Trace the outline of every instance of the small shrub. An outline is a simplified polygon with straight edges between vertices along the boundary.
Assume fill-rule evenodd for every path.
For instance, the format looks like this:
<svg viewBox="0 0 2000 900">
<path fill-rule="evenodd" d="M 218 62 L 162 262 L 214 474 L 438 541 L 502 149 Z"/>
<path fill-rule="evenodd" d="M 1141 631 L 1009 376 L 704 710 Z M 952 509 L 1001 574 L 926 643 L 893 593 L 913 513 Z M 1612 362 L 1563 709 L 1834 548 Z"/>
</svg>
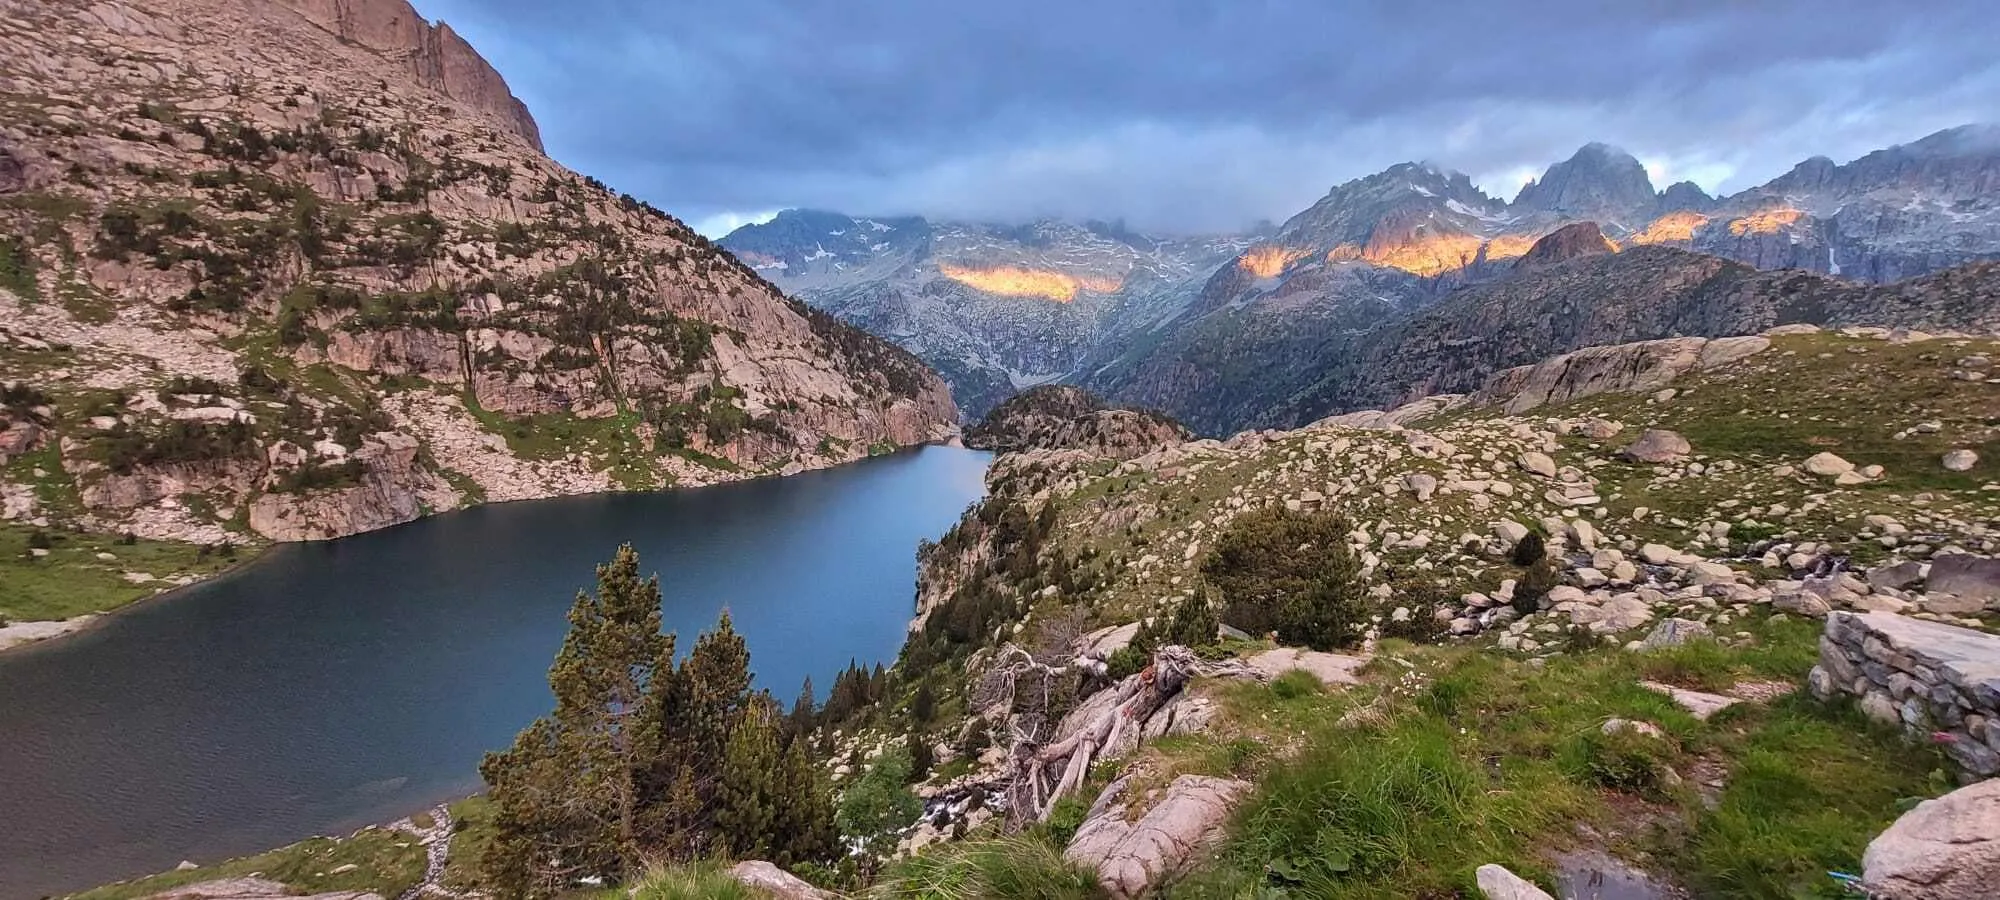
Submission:
<svg viewBox="0 0 2000 900">
<path fill-rule="evenodd" d="M 34 257 L 19 239 L 11 237 L 0 237 L 0 286 L 28 299 L 34 299 L 37 295 L 36 269 Z"/>
<path fill-rule="evenodd" d="M 631 900 L 754 900 L 762 895 L 727 874 L 719 864 L 704 863 L 688 866 L 661 866 L 648 871 L 631 890 Z"/>
<path fill-rule="evenodd" d="M 1111 679 L 1120 680 L 1143 670 L 1151 661 L 1151 653 L 1134 645 L 1128 645 L 1113 652 L 1107 660 L 1107 674 Z"/>
<path fill-rule="evenodd" d="M 1222 618 L 1252 633 L 1275 632 L 1281 642 L 1325 651 L 1354 645 L 1360 638 L 1359 627 L 1364 624 L 1364 588 L 1359 577 L 1359 566 L 1346 540 L 1350 527 L 1345 519 L 1327 512 L 1301 513 L 1271 507 L 1240 516 L 1221 537 L 1202 566 L 1202 573 L 1231 601 Z"/>
<path fill-rule="evenodd" d="M 1024 835 L 1001 839 L 943 845 L 898 864 L 878 886 L 875 896 L 919 900 L 1096 900 L 1105 896 L 1094 873 L 1067 861 L 1056 845 Z"/>
<path fill-rule="evenodd" d="M 1560 576 L 1555 561 L 1545 556 L 1528 565 L 1516 582 L 1512 603 L 1515 609 L 1525 615 L 1539 610 L 1542 602 L 1551 590 L 1559 584 Z"/>
<path fill-rule="evenodd" d="M 1511 559 L 1515 565 L 1525 567 L 1531 566 L 1544 560 L 1547 554 L 1545 538 L 1538 532 L 1531 531 L 1513 548 Z"/>
</svg>

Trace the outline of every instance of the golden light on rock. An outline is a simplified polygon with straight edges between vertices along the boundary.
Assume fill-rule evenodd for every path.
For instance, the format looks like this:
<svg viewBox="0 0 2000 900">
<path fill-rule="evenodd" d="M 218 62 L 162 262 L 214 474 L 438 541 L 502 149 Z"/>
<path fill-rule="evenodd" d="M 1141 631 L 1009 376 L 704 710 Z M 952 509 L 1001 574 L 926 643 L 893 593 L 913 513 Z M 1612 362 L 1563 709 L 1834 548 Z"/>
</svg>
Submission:
<svg viewBox="0 0 2000 900">
<path fill-rule="evenodd" d="M 1539 239 L 1537 235 L 1517 234 L 1497 236 L 1487 243 L 1485 256 L 1488 261 L 1512 259 L 1525 255 Z"/>
<path fill-rule="evenodd" d="M 1474 262 L 1484 241 L 1477 236 L 1464 234 L 1444 234 L 1427 236 L 1385 247 L 1371 248 L 1366 257 L 1372 262 L 1421 276 L 1432 276 L 1464 268 Z"/>
<path fill-rule="evenodd" d="M 979 291 L 1007 297 L 1030 297 L 1065 303 L 1072 302 L 1079 292 L 1114 293 L 1122 288 L 1122 278 L 1088 275 L 1072 275 L 1051 270 L 1035 269 L 1017 266 L 971 267 L 942 263 L 938 269 L 945 277 Z"/>
<path fill-rule="evenodd" d="M 1780 207 L 1757 211 L 1745 217 L 1732 220 L 1728 224 L 1728 229 L 1732 235 L 1766 234 L 1775 233 L 1803 218 L 1804 213 L 1798 209 L 1787 207 Z"/>
<path fill-rule="evenodd" d="M 1278 276 L 1292 263 L 1309 255 L 1312 251 L 1271 245 L 1265 245 L 1252 248 L 1239 257 L 1237 263 L 1240 268 L 1258 278 L 1270 278 Z"/>
<path fill-rule="evenodd" d="M 1628 238 L 1628 244 L 1643 245 L 1670 243 L 1684 243 L 1692 240 L 1695 232 L 1710 221 L 1708 216 L 1691 211 L 1682 210 L 1665 214 L 1648 224 L 1646 228 Z"/>
<path fill-rule="evenodd" d="M 1363 261 L 1376 265 L 1398 269 L 1416 275 L 1428 277 L 1462 269 L 1477 261 L 1482 247 L 1487 248 L 1487 259 L 1503 259 L 1522 255 L 1533 243 L 1533 237 L 1502 236 L 1490 242 L 1471 234 L 1432 234 L 1416 236 L 1397 242 L 1378 242 L 1364 248 L 1351 244 L 1342 244 L 1329 251 L 1325 257 L 1330 261 Z"/>
</svg>

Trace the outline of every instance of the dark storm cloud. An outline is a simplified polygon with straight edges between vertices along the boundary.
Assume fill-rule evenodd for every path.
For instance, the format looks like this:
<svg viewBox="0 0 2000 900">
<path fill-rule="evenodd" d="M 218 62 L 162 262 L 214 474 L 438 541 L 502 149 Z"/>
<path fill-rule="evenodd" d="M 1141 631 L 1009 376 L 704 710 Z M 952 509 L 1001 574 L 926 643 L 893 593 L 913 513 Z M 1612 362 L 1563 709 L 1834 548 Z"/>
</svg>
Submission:
<svg viewBox="0 0 2000 900">
<path fill-rule="evenodd" d="M 606 0 L 418 0 L 423 13 L 450 21 L 490 58 L 534 111 L 557 158 L 696 221 L 792 206 L 1005 219 L 1050 215 L 1109 218 L 1176 230 L 1227 228 L 1298 211 L 1335 183 L 1406 159 L 1426 159 L 1467 172 L 1492 192 L 1511 195 L 1521 179 L 1594 139 L 1625 146 L 1665 177 L 1732 191 L 1766 179 L 1813 153 L 1843 159 L 1966 121 L 2000 119 L 2000 31 L 1989 3 L 1791 2 L 1338 3 L 1285 0 L 1106 2 L 1047 0 L 971 3 L 948 0 L 735 0 L 701 3 Z"/>
</svg>

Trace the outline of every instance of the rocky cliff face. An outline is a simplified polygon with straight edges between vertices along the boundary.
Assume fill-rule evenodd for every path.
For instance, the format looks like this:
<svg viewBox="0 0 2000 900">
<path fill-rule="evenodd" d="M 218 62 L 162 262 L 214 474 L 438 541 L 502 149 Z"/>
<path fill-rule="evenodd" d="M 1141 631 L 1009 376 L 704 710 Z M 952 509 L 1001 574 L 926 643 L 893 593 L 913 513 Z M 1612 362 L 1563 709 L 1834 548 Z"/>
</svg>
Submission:
<svg viewBox="0 0 2000 900">
<path fill-rule="evenodd" d="M 444 22 L 430 24 L 404 0 L 275 0 L 340 38 L 374 50 L 392 62 L 401 62 L 416 81 L 458 101 L 508 128 L 538 150 L 543 149 L 539 130 L 526 105 L 513 96 L 504 79 L 478 52 Z"/>
<path fill-rule="evenodd" d="M 978 449 L 1000 451 L 1077 449 L 1111 459 L 1127 459 L 1191 439 L 1192 432 L 1165 415 L 1143 410 L 1112 407 L 1081 389 L 1064 384 L 1036 387 L 1010 398 L 965 432 L 965 445 Z"/>
<path fill-rule="evenodd" d="M 1561 228 L 1538 240 L 1514 265 L 1515 272 L 1525 272 L 1556 265 L 1580 257 L 1617 252 L 1618 247 L 1606 238 L 1595 222 L 1581 222 Z"/>
<path fill-rule="evenodd" d="M 402 0 L 185 0 L 156 4 L 69 1 L 10 5 L 0 23 L 0 107 L 0 378 L 12 398 L 2 428 L 23 430 L 0 467 L 8 517 L 199 541 L 324 538 L 374 528 L 470 502 L 720 481 L 819 466 L 953 434 L 957 417 L 944 384 L 912 355 L 792 300 L 670 216 L 557 165 L 540 152 L 533 122 L 489 65 L 444 26 L 427 24 Z"/>
</svg>

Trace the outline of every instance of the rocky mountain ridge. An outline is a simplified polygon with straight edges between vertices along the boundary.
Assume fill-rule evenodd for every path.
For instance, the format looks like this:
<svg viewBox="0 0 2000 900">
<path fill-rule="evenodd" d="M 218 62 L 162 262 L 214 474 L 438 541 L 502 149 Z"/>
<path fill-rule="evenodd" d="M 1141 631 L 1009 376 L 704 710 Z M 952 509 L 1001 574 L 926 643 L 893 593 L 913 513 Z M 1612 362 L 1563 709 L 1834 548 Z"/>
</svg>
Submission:
<svg viewBox="0 0 2000 900">
<path fill-rule="evenodd" d="M 390 60 L 406 60 L 408 71 L 418 82 L 491 117 L 519 135 L 537 150 L 543 150 L 539 129 L 525 104 L 513 95 L 502 77 L 477 51 L 444 22 L 429 23 L 405 0 L 278 0 L 337 37 L 375 50 Z"/>
<path fill-rule="evenodd" d="M 746 226 L 725 237 L 720 244 L 788 293 L 907 348 L 944 374 L 966 416 L 978 417 L 1018 390 L 1048 381 L 1074 379 L 1107 354 L 1123 351 L 1125 340 L 1175 316 L 1191 295 L 1188 285 L 1243 249 L 1248 240 L 1231 236 L 1162 238 L 1135 233 L 1115 224 L 1042 221 L 1015 228 L 914 218 L 858 218 L 813 210 L 787 210 L 768 223 Z"/>
<path fill-rule="evenodd" d="M 0 72 L 0 375 L 9 399 L 0 416 L 0 488 L 8 521 L 212 544 L 330 538 L 476 502 L 729 480 L 823 466 L 955 434 L 957 417 L 944 383 L 910 354 L 793 300 L 670 216 L 559 165 L 542 153 L 533 121 L 491 67 L 444 25 L 429 25 L 402 0 L 180 0 L 159 4 L 68 1 L 6 5 L 0 28 L 10 52 Z"/>
<path fill-rule="evenodd" d="M 1686 181 L 1656 190 L 1640 161 L 1613 146 L 1592 143 L 1551 167 L 1510 201 L 1486 195 L 1462 173 L 1410 162 L 1343 183 L 1271 232 L 1206 244 L 1209 250 L 1241 245 L 1232 259 L 1192 258 L 1155 291 L 1109 306 L 1085 282 L 1101 285 L 1119 266 L 1081 263 L 1102 233 L 1046 221 L 1027 228 L 948 226 L 988 238 L 937 242 L 966 274 L 1006 269 L 1012 280 L 941 279 L 891 290 L 884 271 L 918 271 L 934 263 L 921 251 L 943 227 L 910 219 L 857 220 L 828 213 L 786 213 L 770 225 L 745 228 L 723 240 L 789 291 L 914 349 L 948 374 L 969 411 L 978 412 L 1014 389 L 1052 379 L 1077 384 L 1116 401 L 1165 410 L 1207 434 L 1224 434 L 1250 426 L 1296 425 L 1331 408 L 1319 406 L 1293 417 L 1288 406 L 1322 366 L 1333 373 L 1364 368 L 1344 353 L 1374 330 L 1394 331 L 1463 288 L 1516 279 L 1525 271 L 1570 258 L 1585 222 L 1594 226 L 1588 249 L 1630 253 L 1669 247 L 1769 270 L 1796 269 L 1851 281 L 1893 283 L 2000 256 L 2000 219 L 1989 190 L 2000 167 L 2000 143 L 1989 126 L 1965 126 L 1840 164 L 1812 159 L 1766 184 L 1717 199 Z M 1685 264 L 1649 252 L 1609 269 L 1652 269 L 1670 281 Z M 1635 332 L 1599 335 L 1598 341 L 1729 331 Z M 913 227 L 923 238 L 900 243 L 881 228 Z M 1543 344 L 1522 355 L 1527 360 L 1582 345 Z M 1020 232 L 1035 254 L 992 237 Z M 1591 302 L 1572 281 L 1560 289 L 1583 305 Z M 1538 244 L 1557 258 L 1524 259 Z M 1042 361 L 1026 372 L 1017 366 L 1036 353 Z M 1022 303 L 1038 295 L 1072 302 Z M 1041 291 L 1027 278 L 1047 275 Z M 1620 284 L 1647 276 L 1620 273 Z"/>
</svg>

